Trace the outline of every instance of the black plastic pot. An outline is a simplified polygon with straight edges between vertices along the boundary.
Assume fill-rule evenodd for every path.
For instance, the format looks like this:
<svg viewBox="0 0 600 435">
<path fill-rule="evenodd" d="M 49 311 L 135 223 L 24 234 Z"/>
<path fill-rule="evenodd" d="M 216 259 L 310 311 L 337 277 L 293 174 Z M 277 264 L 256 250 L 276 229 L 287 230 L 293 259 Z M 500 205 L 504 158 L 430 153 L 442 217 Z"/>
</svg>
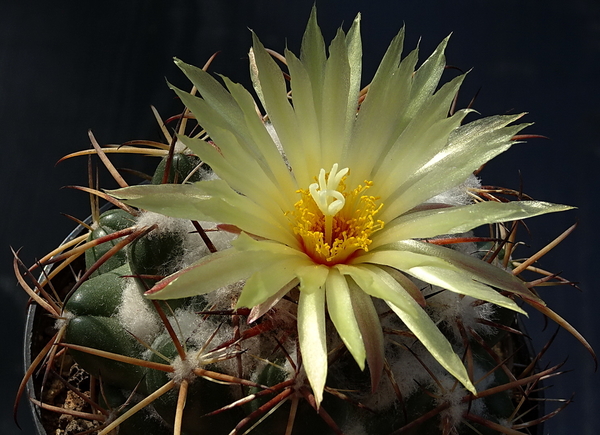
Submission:
<svg viewBox="0 0 600 435">
<path fill-rule="evenodd" d="M 55 321 L 42 309 L 35 303 L 29 306 L 26 319 L 24 350 L 24 365 L 26 371 L 35 358 L 54 333 L 53 330 Z M 44 414 L 50 411 L 43 411 L 29 400 L 29 406 L 31 410 L 34 424 L 36 430 L 38 435 L 54 435 L 47 432 L 43 424 L 44 418 Z M 58 274 L 52 281 L 55 288 L 62 289 L 70 289 L 75 282 L 70 268 L 67 268 Z M 28 381 L 26 387 L 26 395 L 41 401 L 40 388 L 35 381 L 42 377 L 33 375 Z M 80 236 L 86 231 L 85 227 L 79 225 L 63 240 L 63 244 L 68 242 Z M 71 265 L 76 270 L 83 270 L 86 267 L 82 256 Z M 89 225 L 92 221 L 90 216 L 84 222 Z M 50 266 L 45 269 L 46 274 L 52 269 L 51 268 Z M 101 211 L 109 208 L 110 204 L 107 204 Z M 40 280 L 44 277 L 42 273 Z"/>
<path fill-rule="evenodd" d="M 24 366 L 26 370 L 30 365 L 33 359 L 32 356 L 32 339 L 35 329 L 36 319 L 36 313 L 39 311 L 37 305 L 33 304 L 29 308 L 27 314 L 25 330 L 24 357 Z M 38 435 L 48 435 L 42 423 L 41 409 L 28 400 L 30 409 L 32 413 L 34 426 Z M 33 397 L 39 399 L 35 392 L 33 378 L 30 378 L 27 383 L 26 392 L 29 397 Z"/>
</svg>

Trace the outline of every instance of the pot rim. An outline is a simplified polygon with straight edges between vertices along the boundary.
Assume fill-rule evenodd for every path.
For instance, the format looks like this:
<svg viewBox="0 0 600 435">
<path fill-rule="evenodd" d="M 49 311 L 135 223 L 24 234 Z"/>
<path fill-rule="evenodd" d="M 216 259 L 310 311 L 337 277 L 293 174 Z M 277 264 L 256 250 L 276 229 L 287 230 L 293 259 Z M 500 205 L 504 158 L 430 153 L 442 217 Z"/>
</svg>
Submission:
<svg viewBox="0 0 600 435">
<path fill-rule="evenodd" d="M 27 310 L 23 348 L 23 360 L 25 372 L 27 371 L 33 361 L 31 348 L 34 324 L 38 308 L 38 304 L 32 303 Z M 35 405 L 31 400 L 27 400 L 33 417 L 35 427 L 37 431 L 38 435 L 49 435 L 42 423 L 41 408 Z M 66 243 L 80 236 L 83 231 L 88 229 L 82 225 L 77 225 L 66 237 L 62 242 L 61 245 Z M 34 383 L 34 377 L 31 375 L 27 382 L 25 391 L 29 397 L 39 400 L 36 393 Z M 111 203 L 106 203 L 98 210 L 101 213 L 114 207 Z M 43 279 L 44 275 L 50 272 L 53 265 L 48 265 L 40 275 L 39 280 Z M 92 217 L 90 214 L 83 222 L 89 226 L 92 222 Z"/>
</svg>

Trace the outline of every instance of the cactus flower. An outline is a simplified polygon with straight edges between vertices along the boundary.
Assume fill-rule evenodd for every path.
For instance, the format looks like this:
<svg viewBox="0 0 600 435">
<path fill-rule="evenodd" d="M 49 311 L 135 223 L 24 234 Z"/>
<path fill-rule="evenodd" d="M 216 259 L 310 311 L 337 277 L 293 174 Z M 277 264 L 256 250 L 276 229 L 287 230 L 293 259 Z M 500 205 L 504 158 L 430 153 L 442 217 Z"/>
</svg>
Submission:
<svg viewBox="0 0 600 435">
<path fill-rule="evenodd" d="M 347 34 L 340 29 L 327 50 L 313 10 L 303 40 L 299 58 L 287 49 L 284 56 L 290 79 L 289 87 L 281 69 L 255 35 L 250 55 L 252 83 L 267 116 L 260 115 L 258 104 L 245 88 L 223 77 L 224 87 L 206 71 L 175 61 L 198 90 L 200 97 L 173 88 L 209 135 L 212 142 L 183 136 L 179 140 L 211 166 L 218 178 L 184 185 L 139 186 L 116 190 L 110 193 L 134 206 L 175 217 L 221 223 L 241 230 L 230 248 L 206 256 L 193 265 L 158 283 L 147 295 L 153 299 L 171 299 L 206 293 L 245 279 L 237 306 L 253 308 L 249 321 L 257 319 L 293 288 L 299 288 L 297 323 L 303 366 L 317 402 L 321 402 L 327 374 L 326 320 L 328 316 L 344 344 L 362 369 L 368 363 L 373 386 L 377 385 L 383 365 L 383 334 L 372 297 L 383 300 L 441 364 L 470 391 L 476 391 L 461 360 L 423 308 L 420 293 L 410 276 L 445 289 L 522 312 L 509 294 L 540 301 L 517 277 L 480 259 L 426 241 L 432 237 L 466 232 L 480 225 L 521 219 L 570 208 L 537 201 L 487 202 L 457 206 L 423 205 L 429 199 L 464 182 L 476 169 L 511 146 L 513 137 L 526 125 L 513 125 L 522 115 L 486 117 L 463 125 L 468 109 L 448 115 L 464 74 L 438 87 L 445 64 L 446 39 L 416 71 L 417 49 L 402 59 L 403 30 L 393 39 L 367 91 L 361 92 L 361 61 L 360 16 L 355 19 Z"/>
</svg>

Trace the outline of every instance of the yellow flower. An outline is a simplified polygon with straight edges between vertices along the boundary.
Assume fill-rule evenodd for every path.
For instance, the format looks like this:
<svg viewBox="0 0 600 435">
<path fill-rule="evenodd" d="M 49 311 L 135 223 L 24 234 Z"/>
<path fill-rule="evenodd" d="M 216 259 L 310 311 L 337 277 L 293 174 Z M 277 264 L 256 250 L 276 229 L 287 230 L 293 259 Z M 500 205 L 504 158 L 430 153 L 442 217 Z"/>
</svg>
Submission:
<svg viewBox="0 0 600 435">
<path fill-rule="evenodd" d="M 471 391 L 476 392 L 461 361 L 448 341 L 413 297 L 415 287 L 408 275 L 449 290 L 522 312 L 512 299 L 500 294 L 500 290 L 531 299 L 537 299 L 518 278 L 483 261 L 421 239 L 464 232 L 484 224 L 521 219 L 545 213 L 565 210 L 570 207 L 532 201 L 501 203 L 490 202 L 450 207 L 418 207 L 425 201 L 464 182 L 474 170 L 511 146 L 513 136 L 525 125 L 510 125 L 522 115 L 487 117 L 461 126 L 468 109 L 447 116 L 463 75 L 437 88 L 445 64 L 444 53 L 446 39 L 416 71 L 417 53 L 416 49 L 401 60 L 403 30 L 391 43 L 359 108 L 361 73 L 361 45 L 358 16 L 347 34 L 340 29 L 327 51 L 313 11 L 303 39 L 300 58 L 286 50 L 285 58 L 291 79 L 291 94 L 281 70 L 255 36 L 250 56 L 253 85 L 269 121 L 257 114 L 257 105 L 248 91 L 224 77 L 225 88 L 205 71 L 176 61 L 198 90 L 202 98 L 174 89 L 217 146 L 199 139 L 180 137 L 181 141 L 212 167 L 219 179 L 184 185 L 139 186 L 113 191 L 113 195 L 139 207 L 171 216 L 236 225 L 242 232 L 229 249 L 204 257 L 195 265 L 158 284 L 149 297 L 167 299 L 203 294 L 242 279 L 246 281 L 237 306 L 253 307 L 252 322 L 294 287 L 299 286 L 298 331 L 303 365 L 317 401 L 321 401 L 327 373 L 326 312 L 349 351 L 362 369 L 368 361 L 373 384 L 377 384 L 383 365 L 383 334 L 371 297 L 382 299 L 451 374 Z"/>
</svg>

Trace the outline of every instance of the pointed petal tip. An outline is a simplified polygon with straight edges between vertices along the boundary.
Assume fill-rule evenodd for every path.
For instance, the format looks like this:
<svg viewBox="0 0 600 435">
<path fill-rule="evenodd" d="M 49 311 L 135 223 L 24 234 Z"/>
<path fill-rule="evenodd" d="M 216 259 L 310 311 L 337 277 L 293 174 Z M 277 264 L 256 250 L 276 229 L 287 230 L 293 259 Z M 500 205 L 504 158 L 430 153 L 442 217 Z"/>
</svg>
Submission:
<svg viewBox="0 0 600 435">
<path fill-rule="evenodd" d="M 143 293 L 143 296 L 147 299 L 153 300 L 154 299 L 165 299 L 161 297 L 160 292 L 164 289 L 165 285 L 161 286 L 155 286 L 152 288 Z"/>
<path fill-rule="evenodd" d="M 313 394 L 315 401 L 316 408 L 317 412 L 320 410 L 320 406 L 323 399 L 323 391 L 322 391 L 319 393 L 317 393 L 313 388 Z"/>
<path fill-rule="evenodd" d="M 175 65 L 183 71 L 185 71 L 186 67 L 187 67 L 191 66 L 180 59 L 181 58 L 174 57 L 173 60 Z"/>
<path fill-rule="evenodd" d="M 474 385 L 473 385 L 469 380 L 468 385 L 463 384 L 463 385 L 467 390 L 473 394 L 473 396 L 477 397 L 477 391 Z"/>
</svg>

